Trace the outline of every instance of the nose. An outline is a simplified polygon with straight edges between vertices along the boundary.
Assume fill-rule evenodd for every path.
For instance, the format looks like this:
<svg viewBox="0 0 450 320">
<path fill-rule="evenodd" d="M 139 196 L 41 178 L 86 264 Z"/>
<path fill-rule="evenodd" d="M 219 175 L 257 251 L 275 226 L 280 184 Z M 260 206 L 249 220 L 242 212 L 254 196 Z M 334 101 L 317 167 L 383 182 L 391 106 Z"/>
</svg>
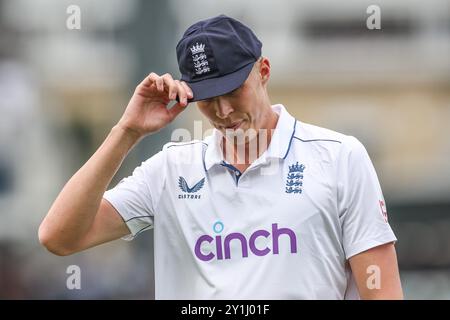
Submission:
<svg viewBox="0 0 450 320">
<path fill-rule="evenodd" d="M 221 119 L 226 119 L 234 110 L 229 102 L 224 99 L 220 97 L 217 99 L 216 110 L 216 116 Z"/>
</svg>

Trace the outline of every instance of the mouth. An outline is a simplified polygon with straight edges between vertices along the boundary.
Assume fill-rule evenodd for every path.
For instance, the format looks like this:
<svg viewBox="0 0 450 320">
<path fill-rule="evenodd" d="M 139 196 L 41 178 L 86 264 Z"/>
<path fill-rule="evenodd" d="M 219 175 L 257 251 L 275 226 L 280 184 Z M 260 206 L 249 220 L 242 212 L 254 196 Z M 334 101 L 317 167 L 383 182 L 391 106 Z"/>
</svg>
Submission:
<svg viewBox="0 0 450 320">
<path fill-rule="evenodd" d="M 238 121 L 226 126 L 221 126 L 223 129 L 228 130 L 235 130 L 239 128 L 243 122 L 243 120 L 239 121 Z"/>
</svg>

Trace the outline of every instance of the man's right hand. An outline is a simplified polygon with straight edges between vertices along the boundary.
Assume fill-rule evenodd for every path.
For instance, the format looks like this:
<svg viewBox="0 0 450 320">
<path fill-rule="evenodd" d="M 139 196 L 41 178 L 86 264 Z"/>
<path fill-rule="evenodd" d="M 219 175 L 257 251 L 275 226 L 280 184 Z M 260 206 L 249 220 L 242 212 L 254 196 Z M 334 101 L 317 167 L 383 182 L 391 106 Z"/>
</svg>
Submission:
<svg viewBox="0 0 450 320">
<path fill-rule="evenodd" d="M 133 95 L 122 117 L 118 123 L 118 126 L 130 133 L 140 138 L 148 134 L 156 132 L 164 127 L 174 120 L 176 116 L 184 110 L 187 105 L 187 99 L 193 98 L 193 92 L 185 82 L 173 79 L 169 73 L 160 76 L 152 72 L 137 86 Z M 169 109 L 167 107 L 171 100 L 175 100 L 178 95 L 179 101 Z"/>
<path fill-rule="evenodd" d="M 103 195 L 112 178 L 117 171 L 128 152 L 138 140 L 147 134 L 155 132 L 164 127 L 174 119 L 187 105 L 187 99 L 192 97 L 192 92 L 186 83 L 175 80 L 168 74 L 162 76 L 152 73 L 138 85 L 121 119 L 95 153 L 77 172 L 66 184 L 56 199 L 40 226 L 39 235 L 40 242 L 50 251 L 59 255 L 66 255 L 81 251 L 87 248 L 120 238 L 130 232 L 126 224 L 113 206 L 103 199 Z M 167 106 L 171 100 L 175 100 L 178 95 L 180 101 L 168 110 Z"/>
</svg>

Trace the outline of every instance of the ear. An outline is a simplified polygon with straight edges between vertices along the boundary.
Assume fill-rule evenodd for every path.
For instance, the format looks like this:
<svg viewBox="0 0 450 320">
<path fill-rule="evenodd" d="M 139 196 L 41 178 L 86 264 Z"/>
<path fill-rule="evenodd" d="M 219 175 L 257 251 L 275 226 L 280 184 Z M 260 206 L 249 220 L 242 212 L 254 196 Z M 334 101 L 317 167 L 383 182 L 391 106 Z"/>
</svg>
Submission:
<svg viewBox="0 0 450 320">
<path fill-rule="evenodd" d="M 259 73 L 263 84 L 266 86 L 270 78 L 270 63 L 269 59 L 265 57 L 261 57 L 259 63 Z"/>
</svg>

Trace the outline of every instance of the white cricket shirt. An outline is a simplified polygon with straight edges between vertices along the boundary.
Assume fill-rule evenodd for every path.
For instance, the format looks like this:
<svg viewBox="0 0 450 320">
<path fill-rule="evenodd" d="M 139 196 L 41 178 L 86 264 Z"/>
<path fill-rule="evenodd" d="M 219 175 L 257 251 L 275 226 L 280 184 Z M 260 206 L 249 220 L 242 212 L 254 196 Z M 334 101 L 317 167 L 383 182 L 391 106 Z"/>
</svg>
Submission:
<svg viewBox="0 0 450 320">
<path fill-rule="evenodd" d="M 364 147 L 356 138 L 298 121 L 291 116 L 282 105 L 274 105 L 273 109 L 280 115 L 268 149 L 243 173 L 223 161 L 220 132 L 216 130 L 204 140 L 185 143 L 169 143 L 158 153 L 137 167 L 131 176 L 124 179 L 114 188 L 106 192 L 104 196 L 116 209 L 126 222 L 130 230 L 130 239 L 146 229 L 154 228 L 155 292 L 156 299 L 348 299 L 359 298 L 348 262 L 349 257 L 376 246 L 397 240 L 388 223 L 384 200 L 375 170 Z"/>
</svg>

